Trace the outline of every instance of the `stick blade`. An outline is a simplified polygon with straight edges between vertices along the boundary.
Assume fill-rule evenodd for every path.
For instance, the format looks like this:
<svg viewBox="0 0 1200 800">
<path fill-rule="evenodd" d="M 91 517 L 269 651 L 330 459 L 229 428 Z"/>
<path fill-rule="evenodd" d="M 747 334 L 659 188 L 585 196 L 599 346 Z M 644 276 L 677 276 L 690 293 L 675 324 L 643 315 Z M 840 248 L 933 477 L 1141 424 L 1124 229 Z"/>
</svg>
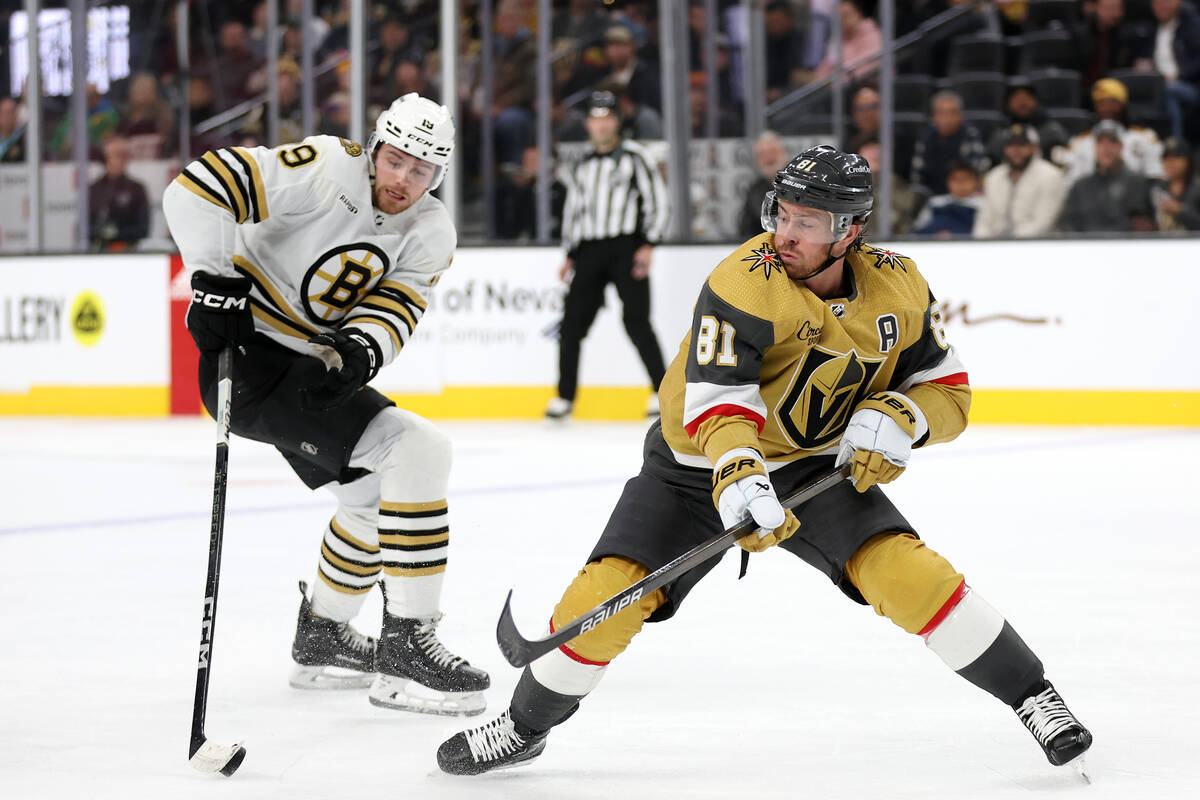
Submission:
<svg viewBox="0 0 1200 800">
<path fill-rule="evenodd" d="M 241 765 L 246 755 L 246 749 L 239 743 L 229 746 L 219 745 L 206 739 L 201 746 L 191 755 L 189 762 L 193 768 L 203 772 L 218 772 L 228 777 L 232 775 Z"/>
<path fill-rule="evenodd" d="M 531 651 L 531 643 L 520 634 L 512 617 L 511 608 L 512 589 L 508 594 L 497 625 L 497 640 L 501 653 L 512 666 L 521 668 L 527 665 L 536 657 Z"/>
</svg>

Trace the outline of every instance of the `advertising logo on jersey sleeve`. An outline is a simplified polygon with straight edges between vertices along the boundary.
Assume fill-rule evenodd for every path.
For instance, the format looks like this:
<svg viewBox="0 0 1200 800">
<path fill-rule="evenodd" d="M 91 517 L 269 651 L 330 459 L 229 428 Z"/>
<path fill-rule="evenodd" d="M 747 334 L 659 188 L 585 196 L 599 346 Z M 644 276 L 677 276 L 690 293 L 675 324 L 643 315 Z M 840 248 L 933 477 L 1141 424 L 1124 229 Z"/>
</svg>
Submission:
<svg viewBox="0 0 1200 800">
<path fill-rule="evenodd" d="M 305 274 L 300 288 L 304 311 L 312 322 L 327 325 L 340 319 L 361 300 L 363 295 L 373 287 L 391 265 L 388 257 L 380 248 L 372 244 L 359 242 L 335 248 L 321 255 Z"/>
</svg>

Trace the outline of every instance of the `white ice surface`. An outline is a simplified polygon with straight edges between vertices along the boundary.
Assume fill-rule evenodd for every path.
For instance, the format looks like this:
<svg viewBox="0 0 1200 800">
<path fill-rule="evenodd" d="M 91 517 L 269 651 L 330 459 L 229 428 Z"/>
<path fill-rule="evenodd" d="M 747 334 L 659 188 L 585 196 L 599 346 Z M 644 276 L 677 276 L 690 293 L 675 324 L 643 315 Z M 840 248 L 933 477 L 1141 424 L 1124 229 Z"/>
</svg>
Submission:
<svg viewBox="0 0 1200 800">
<path fill-rule="evenodd" d="M 0 797 L 10 800 L 66 798 L 650 798 L 1028 798 L 1191 798 L 1200 796 L 1200 635 L 1194 587 L 1200 572 L 1200 489 L 1194 469 L 1200 431 L 976 428 L 956 442 L 922 451 L 889 493 L 931 546 L 944 554 L 1032 645 L 1071 707 L 1095 733 L 1090 787 L 1049 764 L 1011 711 L 954 675 L 916 639 L 846 599 L 819 574 L 781 551 L 754 557 L 748 579 L 736 582 L 736 558 L 729 557 L 697 588 L 674 621 L 647 627 L 573 719 L 553 734 L 544 757 L 523 769 L 470 779 L 440 774 L 433 753 L 464 720 L 385 711 L 369 705 L 363 693 L 300 693 L 286 684 L 300 578 L 313 578 L 321 530 L 333 510 L 330 496 L 306 491 L 272 449 L 235 438 L 207 733 L 220 744 L 243 740 L 250 754 L 233 778 L 195 773 L 186 759 L 208 539 L 214 442 L 212 422 L 196 420 L 113 421 L 5 419 L 0 428 Z M 515 424 L 445 424 L 457 447 L 450 496 L 453 536 L 441 638 L 494 678 L 484 721 L 505 707 L 519 673 L 504 662 L 494 642 L 494 621 L 511 586 L 518 625 L 533 637 L 600 532 L 625 480 L 640 464 L 642 425 L 573 424 L 562 428 Z M 374 592 L 359 620 L 371 633 L 378 629 L 379 598 Z"/>
</svg>

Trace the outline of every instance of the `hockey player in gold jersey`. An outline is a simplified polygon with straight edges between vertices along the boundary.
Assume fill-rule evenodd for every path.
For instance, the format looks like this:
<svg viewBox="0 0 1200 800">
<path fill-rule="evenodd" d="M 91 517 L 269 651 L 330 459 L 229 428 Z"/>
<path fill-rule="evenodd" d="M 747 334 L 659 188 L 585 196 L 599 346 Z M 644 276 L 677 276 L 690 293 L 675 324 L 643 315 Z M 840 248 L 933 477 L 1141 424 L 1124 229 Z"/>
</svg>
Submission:
<svg viewBox="0 0 1200 800">
<path fill-rule="evenodd" d="M 872 209 L 872 178 L 865 159 L 822 145 L 799 154 L 780 170 L 763 204 L 763 233 L 744 243 L 709 275 L 694 308 L 693 322 L 660 388 L 662 417 L 647 435 L 641 473 L 629 481 L 600 538 L 552 614 L 551 631 L 571 621 L 695 546 L 750 516 L 758 528 L 737 543 L 754 553 L 777 545 L 826 574 L 846 595 L 922 639 L 952 670 L 1012 707 L 1054 765 L 1081 758 L 1092 739 L 1044 676 L 1041 662 L 999 613 L 971 588 L 947 560 L 927 547 L 878 486 L 902 475 L 915 448 L 954 439 L 965 427 L 970 398 L 966 372 L 945 336 L 935 298 L 911 259 L 864 243 L 859 237 Z M 692 588 L 720 559 L 701 564 L 525 668 L 507 711 L 491 722 L 448 738 L 437 752 L 440 767 L 451 774 L 474 774 L 529 762 L 543 751 L 550 730 L 570 716 L 644 624 L 670 618 Z M 850 478 L 791 512 L 777 500 L 845 462 L 851 464 Z"/>
<path fill-rule="evenodd" d="M 274 445 L 309 488 L 327 487 L 339 503 L 324 532 L 311 600 L 304 582 L 292 653 L 295 663 L 290 681 L 296 688 L 370 688 L 369 699 L 376 705 L 441 714 L 482 712 L 488 675 L 447 650 L 435 635 L 449 543 L 447 487 L 451 456 L 449 439 L 425 419 L 400 408 L 366 384 L 410 342 L 434 285 L 451 263 L 457 235 L 445 207 L 429 194 L 444 178 L 454 144 L 454 124 L 447 109 L 414 93 L 399 98 L 381 114 L 366 146 L 328 135 L 274 148 L 222 148 L 189 163 L 164 193 L 163 210 L 186 266 L 194 271 L 187 325 L 201 352 L 200 385 L 207 408 L 214 409 L 217 354 L 234 346 L 232 432 Z M 362 635 L 349 624 L 376 583 L 387 592 L 380 640 Z"/>
</svg>

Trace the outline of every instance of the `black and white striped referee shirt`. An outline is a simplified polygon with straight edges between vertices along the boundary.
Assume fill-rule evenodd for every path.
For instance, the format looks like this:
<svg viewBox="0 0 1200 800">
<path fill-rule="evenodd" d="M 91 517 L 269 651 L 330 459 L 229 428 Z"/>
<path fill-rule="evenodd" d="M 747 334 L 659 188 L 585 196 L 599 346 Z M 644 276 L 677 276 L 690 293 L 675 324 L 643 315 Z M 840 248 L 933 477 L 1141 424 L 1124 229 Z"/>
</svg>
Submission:
<svg viewBox="0 0 1200 800">
<path fill-rule="evenodd" d="M 564 248 L 570 253 L 582 242 L 609 239 L 621 236 L 639 234 L 649 243 L 657 243 L 664 235 L 669 215 L 665 182 L 643 146 L 634 141 L 622 141 L 612 152 L 601 154 L 591 149 L 567 175 L 562 231 Z"/>
</svg>

